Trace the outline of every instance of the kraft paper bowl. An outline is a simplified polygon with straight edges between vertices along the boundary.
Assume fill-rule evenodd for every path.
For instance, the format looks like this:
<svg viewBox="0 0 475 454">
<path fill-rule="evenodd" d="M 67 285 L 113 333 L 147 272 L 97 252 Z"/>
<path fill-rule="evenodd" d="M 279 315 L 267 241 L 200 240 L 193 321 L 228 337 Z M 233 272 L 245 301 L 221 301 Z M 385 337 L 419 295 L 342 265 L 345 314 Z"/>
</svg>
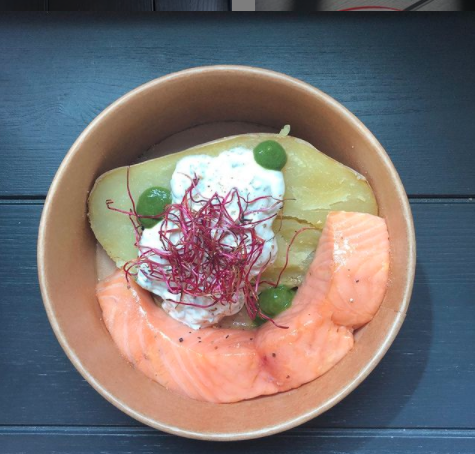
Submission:
<svg viewBox="0 0 475 454">
<path fill-rule="evenodd" d="M 135 419 L 162 431 L 191 438 L 214 440 L 233 440 L 254 438 L 272 434 L 297 426 L 328 410 L 358 386 L 380 361 L 398 333 L 408 308 L 415 270 L 415 239 L 411 212 L 405 192 L 398 175 L 385 151 L 368 129 L 353 115 L 333 99 L 310 85 L 282 74 L 256 68 L 233 66 L 215 66 L 190 69 L 154 80 L 128 93 L 102 112 L 83 132 L 67 154 L 56 175 L 49 191 L 42 216 L 38 244 L 39 281 L 46 310 L 55 334 L 70 360 L 86 380 L 111 403 Z M 320 378 L 293 391 L 232 404 L 214 404 L 196 401 L 167 390 L 138 372 L 121 356 L 104 326 L 95 293 L 96 276 L 95 261 L 96 242 L 87 219 L 87 198 L 96 178 L 107 170 L 129 164 L 155 144 L 176 133 L 198 125 L 228 121 L 246 122 L 279 129 L 286 124 L 292 125 L 292 135 L 306 140 L 325 153 L 365 175 L 374 189 L 380 209 L 388 224 L 391 248 L 390 283 L 382 306 L 373 320 L 361 330 L 354 348 L 341 362 Z"/>
</svg>

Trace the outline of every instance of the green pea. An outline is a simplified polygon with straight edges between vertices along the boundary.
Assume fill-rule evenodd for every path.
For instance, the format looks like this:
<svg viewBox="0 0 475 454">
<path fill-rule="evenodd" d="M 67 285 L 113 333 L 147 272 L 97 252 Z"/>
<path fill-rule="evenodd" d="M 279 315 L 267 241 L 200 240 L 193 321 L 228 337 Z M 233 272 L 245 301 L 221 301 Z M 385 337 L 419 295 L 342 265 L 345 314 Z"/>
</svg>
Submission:
<svg viewBox="0 0 475 454">
<path fill-rule="evenodd" d="M 258 164 L 267 169 L 272 170 L 282 170 L 287 162 L 287 155 L 285 149 L 277 142 L 273 140 L 269 140 L 261 143 L 255 147 L 253 151 L 255 160 Z"/>
<path fill-rule="evenodd" d="M 144 216 L 154 216 L 163 213 L 167 205 L 171 204 L 171 192 L 167 189 L 160 187 L 151 187 L 143 192 L 139 198 L 136 210 L 137 214 Z M 160 218 L 139 218 L 139 221 L 144 228 L 150 228 L 156 225 L 160 220 Z"/>
<path fill-rule="evenodd" d="M 282 284 L 281 286 L 270 288 L 263 291 L 259 294 L 259 305 L 261 312 L 270 317 L 274 317 L 290 307 L 296 291 Z M 255 323 L 258 326 L 266 322 L 266 320 L 256 316 Z"/>
</svg>

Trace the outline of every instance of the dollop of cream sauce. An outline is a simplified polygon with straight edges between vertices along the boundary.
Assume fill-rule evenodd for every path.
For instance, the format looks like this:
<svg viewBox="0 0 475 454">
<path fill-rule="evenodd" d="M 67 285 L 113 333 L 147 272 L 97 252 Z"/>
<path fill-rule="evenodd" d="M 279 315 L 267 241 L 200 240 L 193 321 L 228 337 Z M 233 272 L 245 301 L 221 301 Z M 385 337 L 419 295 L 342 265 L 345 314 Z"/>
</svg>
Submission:
<svg viewBox="0 0 475 454">
<path fill-rule="evenodd" d="M 205 155 L 188 156 L 178 162 L 171 180 L 172 203 L 181 203 L 186 192 L 195 176 L 199 180 L 193 194 L 198 193 L 205 198 L 210 198 L 216 193 L 222 198 L 235 188 L 241 196 L 250 201 L 263 196 L 271 196 L 266 198 L 262 198 L 249 205 L 249 210 L 260 210 L 245 217 L 252 221 L 259 221 L 277 214 L 283 204 L 275 202 L 283 199 L 285 191 L 284 177 L 281 171 L 267 170 L 256 163 L 252 150 L 242 147 L 238 147 L 223 152 L 215 158 Z M 137 279 L 138 284 L 163 299 L 162 308 L 172 317 L 193 329 L 197 329 L 217 324 L 223 317 L 235 314 L 241 310 L 245 302 L 243 292 L 237 292 L 235 299 L 227 304 L 216 304 L 209 307 L 213 300 L 208 297 L 195 297 L 171 293 L 164 282 L 156 279 L 151 279 L 148 274 L 148 267 L 144 264 L 139 269 Z M 274 217 L 256 225 L 256 232 L 265 242 L 262 253 L 250 270 L 251 277 L 255 277 L 264 266 L 272 264 L 277 254 L 277 245 L 272 227 Z M 140 242 L 141 248 L 163 249 L 159 234 L 161 222 L 152 228 L 144 230 Z M 227 206 L 229 214 L 237 221 L 239 216 L 237 201 Z M 154 254 L 151 259 L 166 266 L 166 261 Z M 190 208 L 196 210 L 201 206 L 197 196 L 197 202 L 190 202 Z M 170 241 L 176 241 L 181 232 L 168 234 Z M 231 246 L 234 240 L 230 234 L 228 241 Z M 186 305 L 181 302 L 194 304 L 195 306 Z"/>
</svg>

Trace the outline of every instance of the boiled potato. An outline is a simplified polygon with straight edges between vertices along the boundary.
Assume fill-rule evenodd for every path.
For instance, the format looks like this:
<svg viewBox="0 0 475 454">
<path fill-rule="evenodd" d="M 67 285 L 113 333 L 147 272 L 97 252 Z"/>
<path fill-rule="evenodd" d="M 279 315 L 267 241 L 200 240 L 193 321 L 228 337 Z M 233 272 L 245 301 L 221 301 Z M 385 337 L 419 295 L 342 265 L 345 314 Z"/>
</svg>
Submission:
<svg viewBox="0 0 475 454">
<path fill-rule="evenodd" d="M 200 154 L 215 156 L 223 151 L 238 147 L 252 149 L 264 140 L 275 140 L 285 148 L 288 158 L 287 164 L 283 170 L 286 184 L 285 205 L 280 219 L 275 220 L 274 225 L 278 243 L 278 255 L 275 262 L 264 274 L 264 278 L 275 281 L 284 263 L 288 245 L 296 232 L 303 227 L 313 227 L 322 230 L 328 212 L 337 210 L 362 212 L 377 214 L 377 204 L 372 190 L 365 178 L 356 172 L 322 153 L 305 141 L 288 136 L 273 134 L 247 134 L 223 139 L 186 150 L 131 166 L 130 171 L 130 190 L 133 198 L 136 202 L 143 191 L 153 186 L 170 187 L 170 181 L 178 160 L 185 156 Z M 122 167 L 110 171 L 98 178 L 89 198 L 89 220 L 97 239 L 111 258 L 120 266 L 137 256 L 133 226 L 127 216 L 110 210 L 106 206 L 106 200 L 113 200 L 114 207 L 127 211 L 131 209 L 131 202 L 127 193 L 127 167 Z M 320 234 L 317 230 L 308 230 L 299 235 L 290 251 L 288 267 L 282 278 L 281 283 L 296 286 L 300 284 L 313 256 Z"/>
<path fill-rule="evenodd" d="M 296 287 L 300 285 L 307 269 L 313 258 L 321 235 L 321 231 L 314 228 L 311 224 L 290 218 L 283 217 L 275 220 L 273 227 L 276 237 L 278 248 L 278 253 L 275 262 L 262 274 L 262 280 L 276 283 L 280 273 L 285 264 L 287 250 L 289 250 L 289 260 L 287 266 L 280 279 L 280 284 L 284 284 L 292 287 Z M 309 229 L 303 231 L 297 235 L 297 232 L 304 228 Z M 293 238 L 296 237 L 290 249 L 289 246 Z"/>
</svg>

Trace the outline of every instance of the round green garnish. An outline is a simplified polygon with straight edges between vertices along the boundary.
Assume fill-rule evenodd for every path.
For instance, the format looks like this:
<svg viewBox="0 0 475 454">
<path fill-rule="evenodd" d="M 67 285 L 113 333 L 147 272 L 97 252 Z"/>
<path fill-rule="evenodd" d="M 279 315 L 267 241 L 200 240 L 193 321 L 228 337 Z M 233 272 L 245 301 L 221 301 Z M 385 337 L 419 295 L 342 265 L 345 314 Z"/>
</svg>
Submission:
<svg viewBox="0 0 475 454">
<path fill-rule="evenodd" d="M 283 285 L 273 288 L 269 288 L 263 291 L 259 295 L 259 307 L 262 313 L 272 318 L 290 307 L 293 299 L 297 291 Z M 266 320 L 256 316 L 255 324 L 259 325 L 263 324 Z"/>
<path fill-rule="evenodd" d="M 137 214 L 143 216 L 155 216 L 163 213 L 167 205 L 171 204 L 171 194 L 170 190 L 160 187 L 151 187 L 143 192 L 139 198 L 136 210 Z M 160 218 L 139 218 L 139 221 L 144 228 L 150 228 L 156 225 L 160 220 Z"/>
<path fill-rule="evenodd" d="M 277 142 L 273 140 L 269 140 L 261 143 L 255 147 L 253 151 L 255 160 L 258 164 L 267 169 L 272 170 L 282 170 L 287 162 L 287 155 L 285 149 Z"/>
</svg>

